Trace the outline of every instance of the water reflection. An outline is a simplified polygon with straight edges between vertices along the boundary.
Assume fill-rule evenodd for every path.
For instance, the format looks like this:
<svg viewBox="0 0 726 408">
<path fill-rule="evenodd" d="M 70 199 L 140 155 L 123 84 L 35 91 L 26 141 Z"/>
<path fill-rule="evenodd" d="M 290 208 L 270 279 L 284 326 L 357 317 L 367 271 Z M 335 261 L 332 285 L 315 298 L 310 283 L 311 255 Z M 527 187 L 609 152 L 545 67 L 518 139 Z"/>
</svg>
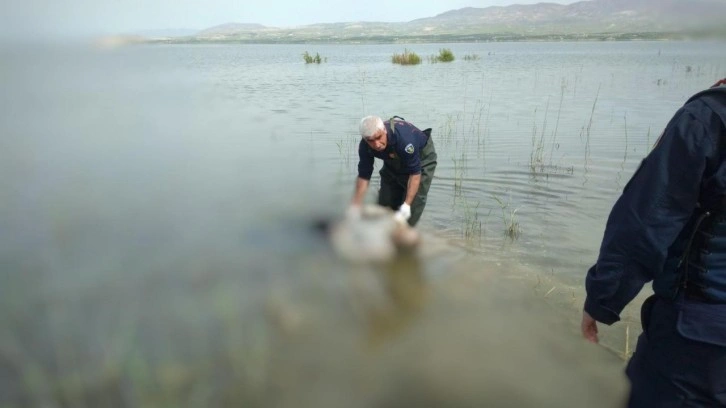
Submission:
<svg viewBox="0 0 726 408">
<path fill-rule="evenodd" d="M 429 291 L 424 277 L 420 258 L 416 254 L 408 253 L 397 257 L 392 261 L 383 266 L 377 273 L 382 282 L 385 300 L 376 305 L 370 305 L 366 311 L 367 329 L 367 342 L 372 346 L 377 346 L 384 341 L 395 339 L 396 335 L 410 325 L 422 311 L 429 296 Z"/>
</svg>

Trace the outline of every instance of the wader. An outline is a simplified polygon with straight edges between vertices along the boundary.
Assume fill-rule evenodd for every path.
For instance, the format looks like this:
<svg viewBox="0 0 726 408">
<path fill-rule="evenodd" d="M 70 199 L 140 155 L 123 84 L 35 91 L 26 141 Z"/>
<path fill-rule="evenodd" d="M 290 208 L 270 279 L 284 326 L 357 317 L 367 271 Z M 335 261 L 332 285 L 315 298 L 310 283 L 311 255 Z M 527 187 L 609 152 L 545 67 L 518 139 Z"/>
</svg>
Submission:
<svg viewBox="0 0 726 408">
<path fill-rule="evenodd" d="M 392 209 L 397 210 L 404 201 L 406 193 L 409 175 L 401 173 L 402 164 L 400 158 L 396 157 L 384 161 L 384 165 L 380 171 L 380 187 L 378 199 L 378 204 Z M 415 226 L 422 214 L 426 204 L 427 195 L 432 181 L 437 163 L 437 155 L 435 150 L 433 141 L 430 136 L 431 129 L 427 129 L 423 131 L 428 137 L 428 141 L 420 153 L 421 167 L 421 179 L 418 191 L 411 205 L 411 216 L 408 222 L 410 226 Z M 393 127 L 394 119 L 390 119 L 391 127 Z"/>
</svg>

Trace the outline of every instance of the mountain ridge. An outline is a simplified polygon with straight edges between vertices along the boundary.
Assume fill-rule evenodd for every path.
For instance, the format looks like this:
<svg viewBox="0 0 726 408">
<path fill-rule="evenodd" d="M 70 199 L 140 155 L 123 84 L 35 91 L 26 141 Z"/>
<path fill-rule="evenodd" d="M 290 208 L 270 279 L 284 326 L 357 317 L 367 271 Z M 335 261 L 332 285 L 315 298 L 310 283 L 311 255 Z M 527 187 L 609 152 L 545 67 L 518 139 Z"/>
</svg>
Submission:
<svg viewBox="0 0 726 408">
<path fill-rule="evenodd" d="M 528 5 L 491 6 L 483 8 L 467 7 L 447 11 L 434 16 L 396 23 L 359 21 L 355 22 L 319 23 L 287 28 L 273 27 L 250 23 L 228 23 L 202 30 L 194 35 L 180 38 L 164 38 L 152 40 L 171 42 L 245 42 L 249 43 L 302 42 L 343 42 L 490 41 L 536 39 L 623 39 L 673 38 L 686 35 L 713 35 L 726 38 L 726 29 L 719 18 L 726 13 L 726 0 L 618 0 L 585 0 L 566 5 L 546 2 Z"/>
</svg>

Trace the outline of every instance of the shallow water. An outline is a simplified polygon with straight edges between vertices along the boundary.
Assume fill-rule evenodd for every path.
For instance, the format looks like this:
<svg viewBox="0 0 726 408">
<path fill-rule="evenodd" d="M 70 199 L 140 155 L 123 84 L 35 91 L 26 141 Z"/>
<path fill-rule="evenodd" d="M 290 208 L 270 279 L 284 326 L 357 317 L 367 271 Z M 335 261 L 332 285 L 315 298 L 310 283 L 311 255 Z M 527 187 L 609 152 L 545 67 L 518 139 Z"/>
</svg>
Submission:
<svg viewBox="0 0 726 408">
<path fill-rule="evenodd" d="M 379 45 L 208 45 L 143 46 L 104 50 L 76 47 L 2 48 L 0 108 L 0 265 L 0 377 L 0 405 L 206 405 L 220 403 L 249 406 L 385 406 L 415 403 L 507 406 L 598 406 L 585 399 L 603 392 L 602 406 L 614 406 L 623 390 L 619 353 L 627 353 L 637 331 L 637 308 L 628 311 L 628 321 L 606 332 L 605 345 L 616 352 L 581 344 L 577 331 L 585 271 L 595 259 L 609 208 L 672 114 L 692 94 L 726 75 L 723 42 L 584 42 Z M 406 259 L 386 268 L 353 267 L 337 259 L 325 239 L 310 227 L 316 219 L 341 216 L 354 186 L 358 119 L 369 113 L 402 116 L 423 128 L 432 126 L 439 162 L 420 227 L 425 237 L 419 259 Z M 426 58 L 446 46 L 458 57 L 455 62 L 402 67 L 390 63 L 392 54 L 407 48 Z M 320 53 L 328 61 L 319 65 L 304 65 L 302 52 Z M 510 226 L 519 234 L 515 240 L 505 235 Z M 478 54 L 479 60 L 464 61 L 465 55 Z"/>
</svg>

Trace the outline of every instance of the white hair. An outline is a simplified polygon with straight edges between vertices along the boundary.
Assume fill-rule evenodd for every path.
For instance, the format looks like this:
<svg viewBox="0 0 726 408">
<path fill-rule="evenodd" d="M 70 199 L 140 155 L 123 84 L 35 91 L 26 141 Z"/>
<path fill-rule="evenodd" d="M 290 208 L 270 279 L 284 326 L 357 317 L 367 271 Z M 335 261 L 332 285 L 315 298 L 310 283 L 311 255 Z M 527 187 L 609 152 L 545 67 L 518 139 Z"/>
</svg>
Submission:
<svg viewBox="0 0 726 408">
<path fill-rule="evenodd" d="M 373 136 L 377 132 L 381 130 L 385 130 L 384 123 L 380 117 L 371 115 L 363 118 L 360 122 L 359 126 L 359 130 L 361 137 L 367 139 Z"/>
</svg>

